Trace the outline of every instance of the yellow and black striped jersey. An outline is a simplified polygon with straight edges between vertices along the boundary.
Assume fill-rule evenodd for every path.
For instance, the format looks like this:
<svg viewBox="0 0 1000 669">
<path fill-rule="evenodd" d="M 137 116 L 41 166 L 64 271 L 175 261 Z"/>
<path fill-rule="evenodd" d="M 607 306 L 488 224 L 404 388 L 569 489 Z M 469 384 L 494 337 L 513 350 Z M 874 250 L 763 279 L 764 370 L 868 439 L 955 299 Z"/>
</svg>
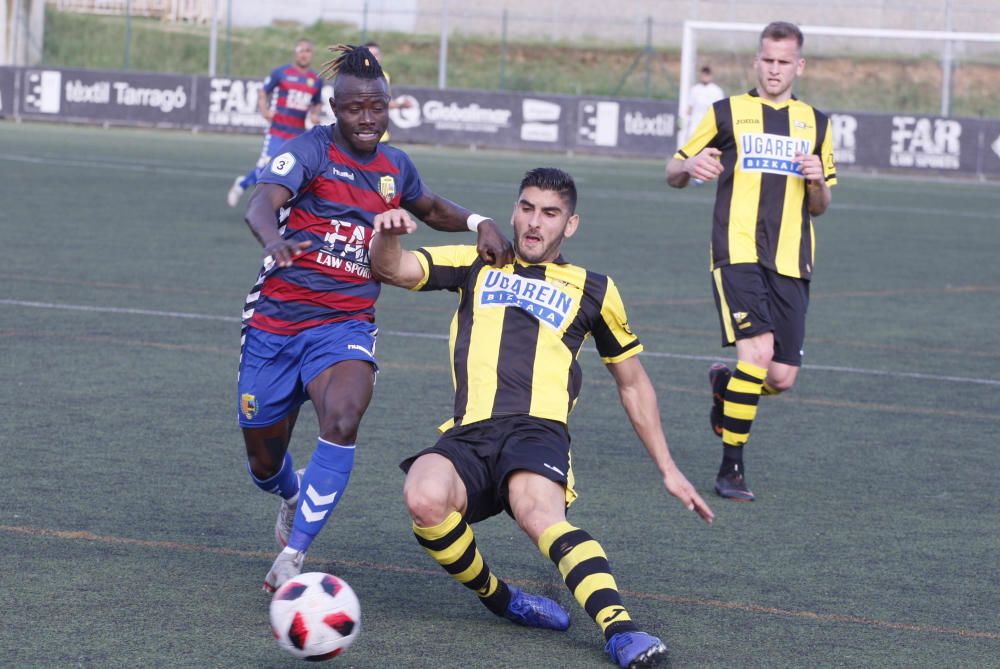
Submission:
<svg viewBox="0 0 1000 669">
<path fill-rule="evenodd" d="M 690 158 L 709 146 L 719 149 L 724 170 L 719 179 L 714 209 L 711 249 L 712 268 L 739 263 L 758 263 L 786 276 L 809 279 L 813 271 L 815 240 L 807 204 L 806 183 L 793 160 L 796 153 L 819 155 L 823 164 L 826 183 L 831 186 L 837 184 L 830 121 L 826 115 L 796 98 L 777 104 L 760 98 L 755 90 L 715 102 L 706 114 L 690 139 L 674 156 L 680 159 Z"/>
<path fill-rule="evenodd" d="M 482 262 L 474 246 L 443 246 L 417 249 L 416 255 L 424 270 L 424 278 L 413 290 L 456 290 L 460 301 L 450 327 L 450 346 L 455 399 L 453 418 L 442 430 L 459 423 L 465 425 L 495 417 L 523 414 L 566 423 L 582 386 L 582 373 L 576 357 L 588 336 L 593 335 L 599 356 L 606 363 L 616 363 L 639 353 L 643 349 L 637 337 L 630 331 L 620 294 L 611 278 L 565 262 L 561 257 L 552 263 L 528 264 L 517 261 L 498 269 Z"/>
</svg>

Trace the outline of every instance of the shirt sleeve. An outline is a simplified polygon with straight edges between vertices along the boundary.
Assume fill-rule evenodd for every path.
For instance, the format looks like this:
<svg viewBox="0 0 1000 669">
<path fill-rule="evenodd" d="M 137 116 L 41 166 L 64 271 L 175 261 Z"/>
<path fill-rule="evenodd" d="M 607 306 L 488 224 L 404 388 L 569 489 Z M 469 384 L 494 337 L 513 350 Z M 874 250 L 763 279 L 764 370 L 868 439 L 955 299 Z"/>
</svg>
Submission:
<svg viewBox="0 0 1000 669">
<path fill-rule="evenodd" d="M 593 327 L 592 331 L 598 353 L 605 364 L 621 362 L 641 352 L 643 348 L 639 340 L 629 327 L 625 307 L 619 292 L 613 280 L 609 277 L 598 321 Z"/>
<path fill-rule="evenodd" d="M 400 174 L 402 182 L 401 189 L 401 198 L 400 202 L 403 207 L 409 204 L 420 198 L 425 189 L 424 185 L 417 169 L 407 154 L 400 152 Z"/>
<path fill-rule="evenodd" d="M 271 94 L 281 81 L 283 68 L 281 67 L 275 69 L 264 79 L 263 90 L 269 95 Z"/>
<path fill-rule="evenodd" d="M 826 123 L 826 130 L 823 141 L 820 148 L 820 154 L 823 166 L 825 180 L 828 186 L 833 186 L 837 184 L 837 178 L 834 159 L 832 132 L 832 125 L 828 117 Z"/>
<path fill-rule="evenodd" d="M 317 77 L 316 87 L 316 91 L 312 98 L 312 104 L 322 104 L 322 90 L 324 85 L 324 81 L 321 77 Z"/>
<path fill-rule="evenodd" d="M 461 287 L 466 283 L 473 265 L 478 259 L 478 253 L 475 246 L 461 245 L 429 247 L 417 249 L 416 256 L 424 271 L 424 279 L 411 289 L 415 291 L 448 290 L 454 290 Z"/>
<path fill-rule="evenodd" d="M 699 124 L 686 144 L 675 153 L 673 157 L 682 160 L 686 159 L 697 154 L 709 145 L 715 138 L 718 133 L 714 104 L 707 109 Z"/>
<path fill-rule="evenodd" d="M 271 183 L 285 186 L 294 196 L 299 193 L 300 189 L 311 181 L 323 165 L 323 153 L 315 132 L 308 132 L 284 143 L 281 147 L 282 153 L 272 158 L 259 177 L 259 183 Z"/>
</svg>

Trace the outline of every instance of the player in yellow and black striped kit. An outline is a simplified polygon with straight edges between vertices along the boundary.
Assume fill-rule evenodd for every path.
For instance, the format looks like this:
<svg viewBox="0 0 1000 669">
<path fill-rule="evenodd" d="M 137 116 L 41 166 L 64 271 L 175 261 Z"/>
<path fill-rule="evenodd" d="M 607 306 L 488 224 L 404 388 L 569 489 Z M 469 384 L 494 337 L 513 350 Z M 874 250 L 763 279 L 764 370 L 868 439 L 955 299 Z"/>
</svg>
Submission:
<svg viewBox="0 0 1000 669">
<path fill-rule="evenodd" d="M 513 214 L 515 262 L 497 269 L 482 263 L 471 245 L 402 250 L 398 236 L 416 228 L 404 211 L 377 216 L 371 251 L 372 272 L 384 282 L 416 290 L 455 290 L 460 301 L 449 332 L 455 390 L 455 407 L 438 443 L 401 463 L 407 473 L 404 495 L 418 543 L 459 582 L 476 592 L 489 611 L 523 625 L 564 631 L 569 625 L 568 615 L 554 600 L 524 592 L 493 575 L 478 548 L 470 525 L 505 510 L 558 568 L 573 595 L 604 632 L 606 653 L 621 667 L 652 667 L 666 657 L 667 649 L 659 639 L 639 630 L 625 608 L 603 549 L 591 535 L 566 521 L 566 510 L 575 498 L 567 421 L 583 382 L 577 356 L 587 336 L 593 336 L 599 354 L 614 378 L 627 415 L 662 477 L 666 489 L 710 523 L 713 513 L 672 461 L 660 421 L 655 391 L 636 355 L 643 349 L 628 325 L 620 296 L 612 279 L 566 262 L 560 254 L 561 243 L 578 229 L 575 185 L 570 175 L 552 168 L 538 168 L 524 176 Z"/>
<path fill-rule="evenodd" d="M 793 82 L 804 70 L 802 32 L 793 24 L 775 21 L 764 28 L 754 63 L 759 86 L 745 94 L 715 102 L 690 139 L 667 164 L 667 183 L 683 189 L 691 178 L 702 181 L 718 179 L 713 218 L 711 249 L 713 288 L 721 322 L 723 346 L 735 345 L 738 361 L 734 371 L 721 364 L 713 365 L 709 373 L 713 389 L 712 428 L 723 440 L 724 454 L 714 487 L 720 496 L 744 502 L 755 499 L 745 481 L 743 453 L 761 394 L 776 394 L 793 387 L 800 367 L 814 257 L 813 217 L 825 212 L 831 201 L 830 187 L 836 184 L 830 121 L 825 115 L 792 95 Z"/>
</svg>

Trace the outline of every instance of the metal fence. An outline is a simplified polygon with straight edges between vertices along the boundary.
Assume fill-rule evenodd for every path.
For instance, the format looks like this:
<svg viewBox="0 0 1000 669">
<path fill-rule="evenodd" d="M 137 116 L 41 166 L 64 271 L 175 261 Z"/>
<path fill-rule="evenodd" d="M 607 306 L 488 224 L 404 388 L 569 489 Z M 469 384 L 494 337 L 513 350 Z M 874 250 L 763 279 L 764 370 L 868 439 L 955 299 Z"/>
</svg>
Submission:
<svg viewBox="0 0 1000 669">
<path fill-rule="evenodd" d="M 453 35 L 576 43 L 651 45 L 659 48 L 678 47 L 682 37 L 682 25 L 685 20 L 743 22 L 764 22 L 778 18 L 800 24 L 902 30 L 940 30 L 1000 32 L 1000 17 L 996 0 L 829 0 L 823 3 L 803 3 L 799 0 L 618 0 L 613 6 L 604 0 L 483 0 L 475 5 L 454 0 L 298 0 L 292 3 L 275 0 L 47 0 L 48 5 L 63 11 L 155 17 L 176 21 L 208 21 L 214 14 L 231 17 L 237 26 L 268 25 L 280 20 L 309 24 L 319 20 L 354 24 L 363 32 L 399 32 L 436 35 L 445 32 Z M 919 54 L 919 45 L 912 46 Z"/>
<path fill-rule="evenodd" d="M 353 23 L 365 31 L 396 31 L 438 35 L 443 30 L 457 35 L 499 37 L 504 35 L 513 40 L 541 40 L 570 42 L 651 44 L 656 47 L 676 47 L 681 43 L 683 20 L 767 23 L 771 20 L 787 20 L 798 24 L 890 29 L 1000 32 L 1000 13 L 995 0 L 828 0 L 823 3 L 803 3 L 798 0 L 618 0 L 612 4 L 604 0 L 510 0 L 461 3 L 451 0 L 326 0 L 313 3 L 321 8 L 320 19 Z"/>
<path fill-rule="evenodd" d="M 156 18 L 178 22 L 208 22 L 212 16 L 215 0 L 48 0 L 48 4 L 59 11 L 63 11 L 94 14 Z"/>
<path fill-rule="evenodd" d="M 230 73 L 231 34 L 234 27 L 292 19 L 306 23 L 318 21 L 357 25 L 358 39 L 409 39 L 436 47 L 437 75 L 400 79 L 412 84 L 530 91 L 541 93 L 621 95 L 673 99 L 678 96 L 680 75 L 679 54 L 684 18 L 727 19 L 780 17 L 803 23 L 876 28 L 946 29 L 955 31 L 1000 32 L 999 0 L 831 0 L 820 7 L 787 0 L 619 0 L 612 11 L 605 0 L 485 0 L 475 5 L 449 0 L 298 0 L 294 3 L 269 0 L 47 0 L 52 9 L 123 15 L 127 26 L 122 59 L 126 69 L 134 67 L 132 55 L 144 47 L 128 33 L 131 16 L 159 17 L 166 23 L 181 23 L 207 40 L 208 74 Z M 807 57 L 828 56 L 811 62 L 808 75 L 797 85 L 800 95 L 822 108 L 844 107 L 869 112 L 897 110 L 920 113 L 948 108 L 940 91 L 955 89 L 955 114 L 991 117 L 1000 116 L 1000 46 L 958 42 L 947 52 L 921 41 L 852 40 L 812 36 L 807 33 Z M 699 43 L 699 57 L 711 60 L 719 82 L 727 92 L 746 90 L 755 83 L 750 63 L 754 45 L 753 35 L 721 34 Z M 0 63 L 20 65 L 40 63 L 43 30 L 21 18 L 26 27 L 14 57 L 0 58 Z M 496 77 L 471 84 L 458 82 L 454 74 L 470 49 L 487 54 L 480 68 L 496 73 Z M 545 58 L 579 58 L 596 58 L 589 70 L 545 78 L 543 73 L 561 66 Z M 600 70 L 609 70 L 610 81 L 589 89 L 584 85 Z M 259 46 L 284 54 L 288 44 L 269 46 L 260 41 Z M 890 88 L 911 82 L 915 92 L 896 92 Z M 15 0 L 16 7 L 30 6 L 32 0 Z M 615 63 L 608 67 L 613 44 Z M 62 66 L 78 66 L 82 63 L 62 62 Z M 567 47 L 558 54 L 552 47 Z"/>
</svg>

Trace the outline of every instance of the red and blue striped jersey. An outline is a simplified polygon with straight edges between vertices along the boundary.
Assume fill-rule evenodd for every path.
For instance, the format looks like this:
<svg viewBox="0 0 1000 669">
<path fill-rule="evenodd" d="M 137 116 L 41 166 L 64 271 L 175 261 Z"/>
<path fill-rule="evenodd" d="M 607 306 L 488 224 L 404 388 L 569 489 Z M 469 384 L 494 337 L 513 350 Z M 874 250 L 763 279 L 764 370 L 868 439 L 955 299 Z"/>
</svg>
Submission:
<svg viewBox="0 0 1000 669">
<path fill-rule="evenodd" d="M 268 257 L 244 308 L 244 323 L 271 333 L 289 335 L 327 323 L 351 319 L 373 321 L 375 303 L 380 291 L 380 283 L 372 279 L 369 264 L 369 250 L 375 214 L 406 205 L 418 199 L 424 191 L 422 180 L 408 155 L 398 148 L 379 143 L 373 156 L 361 160 L 335 144 L 332 137 L 332 124 L 316 127 L 283 145 L 281 154 L 275 157 L 263 171 L 258 183 L 274 183 L 288 188 L 294 195 L 281 211 L 282 237 L 291 241 L 309 241 L 309 248 L 288 268 L 277 268 Z"/>
<path fill-rule="evenodd" d="M 274 113 L 268 133 L 283 139 L 290 139 L 304 133 L 308 110 L 314 105 L 322 103 L 321 94 L 323 82 L 319 75 L 311 69 L 303 71 L 293 64 L 288 64 L 277 68 L 271 72 L 264 82 L 263 90 L 272 98 L 272 107 Z"/>
</svg>

